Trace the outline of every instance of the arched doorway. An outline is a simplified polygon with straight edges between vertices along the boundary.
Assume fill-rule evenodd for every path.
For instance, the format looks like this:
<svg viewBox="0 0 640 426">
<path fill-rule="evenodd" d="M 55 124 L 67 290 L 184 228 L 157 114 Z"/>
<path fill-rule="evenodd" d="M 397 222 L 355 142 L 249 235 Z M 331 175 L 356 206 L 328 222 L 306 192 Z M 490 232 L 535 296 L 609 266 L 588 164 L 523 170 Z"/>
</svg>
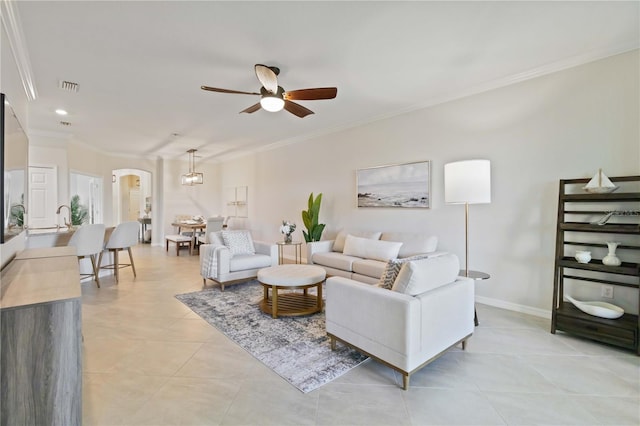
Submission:
<svg viewBox="0 0 640 426">
<path fill-rule="evenodd" d="M 151 208 L 152 204 L 151 172 L 137 169 L 117 169 L 112 171 L 113 216 L 116 223 L 135 220 L 143 218 L 147 219 L 147 225 L 150 225 L 152 214 Z"/>
</svg>

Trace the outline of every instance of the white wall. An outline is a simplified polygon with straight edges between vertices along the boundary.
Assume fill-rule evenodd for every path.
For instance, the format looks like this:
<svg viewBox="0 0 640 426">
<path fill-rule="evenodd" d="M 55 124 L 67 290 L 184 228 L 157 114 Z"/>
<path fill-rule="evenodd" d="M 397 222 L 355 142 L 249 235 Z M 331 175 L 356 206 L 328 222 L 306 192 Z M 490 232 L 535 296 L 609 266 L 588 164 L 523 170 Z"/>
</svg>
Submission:
<svg viewBox="0 0 640 426">
<path fill-rule="evenodd" d="M 492 161 L 492 204 L 470 206 L 470 268 L 489 272 L 493 278 L 476 286 L 479 301 L 544 315 L 551 308 L 558 180 L 562 178 L 589 177 L 600 167 L 610 176 L 640 175 L 639 95 L 639 54 L 635 51 L 628 53 L 488 92 L 277 149 L 265 151 L 221 164 L 198 163 L 198 170 L 205 173 L 205 185 L 184 188 L 178 178 L 188 167 L 186 160 L 140 159 L 104 155 L 81 145 L 68 144 L 65 169 L 102 175 L 109 183 L 112 169 L 137 168 L 152 172 L 154 224 L 154 244 L 162 244 L 162 234 L 174 232 L 170 224 L 176 214 L 200 214 L 204 216 L 224 214 L 224 189 L 233 186 L 249 186 L 249 217 L 246 223 L 253 231 L 255 238 L 273 241 L 282 239 L 278 229 L 284 218 L 299 224 L 294 237 L 302 239 L 301 213 L 311 192 L 324 194 L 320 220 L 328 225 L 323 238 L 332 238 L 340 228 L 353 228 L 429 232 L 440 237 L 440 249 L 455 252 L 464 261 L 464 211 L 461 205 L 445 205 L 443 199 L 443 167 L 446 162 L 474 158 L 486 158 Z M 432 208 L 428 210 L 360 209 L 356 207 L 355 173 L 357 169 L 419 160 L 432 160 Z M 111 186 L 105 184 L 105 214 L 110 214 Z M 615 302 L 637 312 L 637 298 Z M 105 223 L 110 224 L 113 218 L 105 216 Z"/>
<path fill-rule="evenodd" d="M 27 98 L 21 82 L 16 63 L 12 53 L 3 20 L 0 21 L 0 91 L 6 95 L 23 129 L 27 129 L 28 123 L 27 118 Z M 0 266 L 3 266 L 10 261 L 17 252 L 24 249 L 25 243 L 26 231 L 8 241 L 7 243 L 0 245 Z"/>
<path fill-rule="evenodd" d="M 216 164 L 198 163 L 195 170 L 204 174 L 204 184 L 184 187 L 181 183 L 181 175 L 188 172 L 188 163 L 185 155 L 185 161 L 171 160 L 163 160 L 163 175 L 162 179 L 163 195 L 163 212 L 164 218 L 162 222 L 164 234 L 171 234 L 178 231 L 170 225 L 177 215 L 200 215 L 206 218 L 223 214 L 222 185 L 220 178 L 220 166 Z"/>
<path fill-rule="evenodd" d="M 301 209 L 305 209 L 309 192 L 324 193 L 320 219 L 328 225 L 323 239 L 332 238 L 340 228 L 358 228 L 397 231 L 425 231 L 439 236 L 439 249 L 456 252 L 464 263 L 464 208 L 459 205 L 445 205 L 443 198 L 443 165 L 461 159 L 484 158 L 492 161 L 492 204 L 470 206 L 470 268 L 491 273 L 492 279 L 476 284 L 479 300 L 510 308 L 543 315 L 551 309 L 558 180 L 564 178 L 591 177 L 600 166 L 609 176 L 640 175 L 639 95 L 639 51 L 620 55 L 499 89 L 278 149 L 263 152 L 223 164 L 221 180 L 225 185 L 248 184 L 250 192 L 250 223 L 256 238 L 279 241 L 278 227 L 283 219 L 293 220 L 299 225 L 294 237 L 302 239 Z M 430 210 L 364 209 L 356 207 L 355 169 L 420 160 L 432 160 L 432 206 Z M 637 297 L 622 304 L 638 312 Z"/>
</svg>

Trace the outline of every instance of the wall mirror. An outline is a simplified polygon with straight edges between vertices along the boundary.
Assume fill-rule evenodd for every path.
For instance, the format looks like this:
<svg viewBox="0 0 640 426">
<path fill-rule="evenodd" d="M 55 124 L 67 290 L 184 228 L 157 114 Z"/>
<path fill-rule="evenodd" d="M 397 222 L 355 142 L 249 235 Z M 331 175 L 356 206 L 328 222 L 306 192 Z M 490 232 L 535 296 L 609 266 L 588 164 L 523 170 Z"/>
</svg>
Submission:
<svg viewBox="0 0 640 426">
<path fill-rule="evenodd" d="M 3 189 L 1 200 L 2 204 L 2 217 L 3 231 L 0 237 L 0 243 L 4 243 L 22 232 L 26 223 L 26 206 L 25 201 L 26 187 L 26 172 L 28 165 L 28 139 L 5 95 L 0 93 L 0 149 L 2 153 L 0 164 L 2 171 L 1 185 Z"/>
</svg>

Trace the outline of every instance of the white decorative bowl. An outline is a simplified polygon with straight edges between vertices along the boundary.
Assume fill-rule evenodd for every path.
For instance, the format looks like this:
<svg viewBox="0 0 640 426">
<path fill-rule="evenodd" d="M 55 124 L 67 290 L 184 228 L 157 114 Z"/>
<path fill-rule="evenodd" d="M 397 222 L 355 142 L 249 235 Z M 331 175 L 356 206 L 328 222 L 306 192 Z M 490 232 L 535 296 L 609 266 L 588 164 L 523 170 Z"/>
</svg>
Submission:
<svg viewBox="0 0 640 426">
<path fill-rule="evenodd" d="M 576 251 L 575 258 L 579 263 L 581 263 L 585 264 L 590 262 L 591 258 L 591 252 L 589 251 Z"/>
<path fill-rule="evenodd" d="M 565 295 L 565 297 L 579 309 L 584 312 L 591 315 L 603 318 L 612 319 L 616 319 L 620 317 L 624 314 L 624 310 L 618 306 L 604 302 L 594 301 L 584 302 L 573 299 L 571 296 Z"/>
</svg>

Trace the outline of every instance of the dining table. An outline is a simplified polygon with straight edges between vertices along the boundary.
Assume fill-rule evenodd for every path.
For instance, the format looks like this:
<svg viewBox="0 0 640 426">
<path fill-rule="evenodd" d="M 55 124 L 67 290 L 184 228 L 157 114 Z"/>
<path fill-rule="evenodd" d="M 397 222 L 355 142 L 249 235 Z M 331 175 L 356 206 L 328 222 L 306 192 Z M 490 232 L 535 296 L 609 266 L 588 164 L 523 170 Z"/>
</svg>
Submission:
<svg viewBox="0 0 640 426">
<path fill-rule="evenodd" d="M 171 225 L 177 228 L 179 234 L 183 233 L 183 228 L 187 232 L 192 232 L 192 236 L 193 240 L 191 245 L 192 249 L 197 247 L 197 237 L 198 239 L 197 231 L 202 230 L 206 228 L 206 221 L 185 220 L 183 221 L 177 221 L 172 223 Z"/>
</svg>

